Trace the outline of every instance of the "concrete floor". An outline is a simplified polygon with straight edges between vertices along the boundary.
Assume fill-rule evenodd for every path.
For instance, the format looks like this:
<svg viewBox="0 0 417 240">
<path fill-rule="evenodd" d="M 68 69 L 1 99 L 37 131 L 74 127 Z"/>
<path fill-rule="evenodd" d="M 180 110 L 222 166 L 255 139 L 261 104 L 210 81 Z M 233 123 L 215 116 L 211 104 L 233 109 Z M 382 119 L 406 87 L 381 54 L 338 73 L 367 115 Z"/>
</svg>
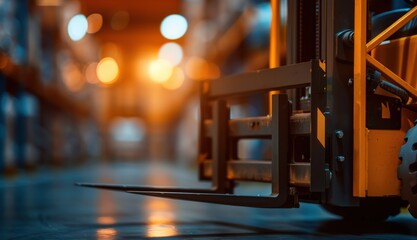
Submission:
<svg viewBox="0 0 417 240">
<path fill-rule="evenodd" d="M 404 213 L 379 224 L 369 224 L 345 222 L 336 217 L 325 212 L 318 205 L 304 204 L 298 209 L 259 209 L 169 200 L 110 191 L 76 187 L 73 182 L 94 182 L 175 186 L 206 187 L 208 183 L 198 183 L 195 169 L 153 162 L 155 163 L 125 163 L 83 166 L 66 170 L 38 170 L 32 173 L 21 172 L 15 177 L 0 177 L 0 239 L 137 239 L 153 237 L 161 237 L 179 239 L 302 239 L 310 238 L 331 239 L 417 239 L 417 219 L 413 219 L 409 214 Z M 251 193 L 262 193 L 267 192 L 266 186 L 255 184 L 247 184 L 244 190 Z"/>
</svg>

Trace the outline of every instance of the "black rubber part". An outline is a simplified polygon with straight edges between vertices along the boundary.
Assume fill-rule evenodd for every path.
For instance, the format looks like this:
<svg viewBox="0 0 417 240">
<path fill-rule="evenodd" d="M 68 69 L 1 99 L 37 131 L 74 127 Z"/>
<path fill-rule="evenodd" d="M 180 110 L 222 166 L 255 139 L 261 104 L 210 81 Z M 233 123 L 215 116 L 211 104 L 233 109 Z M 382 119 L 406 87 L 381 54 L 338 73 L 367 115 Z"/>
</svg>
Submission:
<svg viewBox="0 0 417 240">
<path fill-rule="evenodd" d="M 408 130 L 404 138 L 404 145 L 401 146 L 399 156 L 400 164 L 397 169 L 397 176 L 401 183 L 401 197 L 409 203 L 410 205 L 408 209 L 410 213 L 413 217 L 417 218 L 417 183 L 416 185 L 417 177 L 417 126 L 414 126 Z M 413 122 L 416 125 L 417 121 Z"/>
<path fill-rule="evenodd" d="M 360 205 L 355 207 L 345 207 L 330 205 L 323 205 L 322 207 L 326 210 L 331 213 L 343 217 L 346 221 L 376 222 L 380 222 L 385 221 L 388 217 L 396 215 L 400 213 L 401 207 L 404 207 L 405 203 L 400 197 L 384 197 L 382 198 L 365 198 L 360 200 Z"/>
<path fill-rule="evenodd" d="M 372 38 L 376 36 L 388 27 L 411 9 L 408 8 L 399 9 L 393 10 L 387 12 L 381 13 L 372 17 L 372 27 L 371 34 Z M 387 39 L 390 40 L 397 39 L 402 37 L 411 36 L 417 34 L 417 17 L 415 17 L 404 26 L 391 36 Z"/>
</svg>

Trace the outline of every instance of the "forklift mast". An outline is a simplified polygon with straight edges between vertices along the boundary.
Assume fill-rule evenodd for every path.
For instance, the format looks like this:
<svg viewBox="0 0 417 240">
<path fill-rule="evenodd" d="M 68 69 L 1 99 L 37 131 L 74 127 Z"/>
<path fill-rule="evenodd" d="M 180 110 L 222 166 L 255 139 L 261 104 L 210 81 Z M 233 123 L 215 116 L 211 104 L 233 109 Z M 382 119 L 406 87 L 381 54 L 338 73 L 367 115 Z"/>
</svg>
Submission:
<svg viewBox="0 0 417 240">
<path fill-rule="evenodd" d="M 416 164 L 417 134 L 413 123 L 417 116 L 415 104 L 417 93 L 416 51 L 417 47 L 417 7 L 413 0 L 403 1 L 408 8 L 380 7 L 378 1 L 351 0 L 347 1 L 319 0 L 301 0 L 287 1 L 287 17 L 285 27 L 281 20 L 281 1 L 271 0 L 272 16 L 269 69 L 229 76 L 201 84 L 201 101 L 199 134 L 199 175 L 201 180 L 211 180 L 211 189 L 178 189 L 84 183 L 78 184 L 84 186 L 123 191 L 136 194 L 249 207 L 274 208 L 298 207 L 300 202 L 311 202 L 321 204 L 328 210 L 344 217 L 378 219 L 384 219 L 399 212 L 400 208 L 410 203 L 410 212 L 417 218 L 417 169 Z M 238 97 L 262 94 L 270 99 L 269 114 L 255 117 L 231 118 L 230 110 Z M 239 157 L 239 141 L 246 139 L 262 139 L 270 142 L 270 155 L 262 159 L 243 159 Z M 271 183 L 271 194 L 264 196 L 233 195 L 235 181 L 258 181 Z M 404 69 L 400 72 L 393 62 L 401 60 Z M 406 145 L 403 139 L 408 130 Z"/>
</svg>

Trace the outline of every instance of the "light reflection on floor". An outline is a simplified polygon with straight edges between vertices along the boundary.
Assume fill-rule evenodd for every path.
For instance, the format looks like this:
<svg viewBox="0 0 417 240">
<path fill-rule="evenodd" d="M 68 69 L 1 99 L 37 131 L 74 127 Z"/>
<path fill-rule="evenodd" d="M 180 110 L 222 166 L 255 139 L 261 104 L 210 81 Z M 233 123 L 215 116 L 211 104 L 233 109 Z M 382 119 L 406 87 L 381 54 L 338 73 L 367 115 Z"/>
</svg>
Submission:
<svg viewBox="0 0 417 240">
<path fill-rule="evenodd" d="M 323 211 L 318 205 L 302 204 L 300 209 L 258 209 L 179 201 L 150 197 L 144 197 L 126 193 L 75 187 L 73 182 L 98 182 L 171 186 L 179 185 L 202 188 L 210 184 L 200 182 L 195 178 L 194 169 L 166 164 L 125 163 L 100 166 L 87 166 L 63 171 L 40 171 L 31 175 L 24 174 L 12 179 L 0 178 L 0 239 L 121 239 L 162 238 L 193 239 L 237 239 L 312 239 L 361 239 L 365 238 L 380 239 L 417 239 L 417 220 L 405 213 L 380 224 L 345 222 Z M 269 189 L 256 184 L 249 184 L 241 187 L 249 187 L 248 192 L 252 193 Z"/>
<path fill-rule="evenodd" d="M 174 202 L 165 199 L 151 197 L 145 199 L 145 208 L 148 216 L 147 221 L 148 224 L 146 237 L 166 237 L 173 236 L 177 235 L 177 230 L 175 226 L 176 219 L 175 215 L 176 209 L 172 203 Z M 148 176 L 147 182 L 151 185 L 156 186 L 167 186 L 175 184 L 175 180 L 171 177 L 169 173 L 164 172 L 163 168 L 154 167 L 150 169 L 150 173 Z"/>
<path fill-rule="evenodd" d="M 116 239 L 117 235 L 117 230 L 112 228 L 101 228 L 103 229 L 98 229 L 96 232 L 97 240 L 111 240 Z"/>
</svg>

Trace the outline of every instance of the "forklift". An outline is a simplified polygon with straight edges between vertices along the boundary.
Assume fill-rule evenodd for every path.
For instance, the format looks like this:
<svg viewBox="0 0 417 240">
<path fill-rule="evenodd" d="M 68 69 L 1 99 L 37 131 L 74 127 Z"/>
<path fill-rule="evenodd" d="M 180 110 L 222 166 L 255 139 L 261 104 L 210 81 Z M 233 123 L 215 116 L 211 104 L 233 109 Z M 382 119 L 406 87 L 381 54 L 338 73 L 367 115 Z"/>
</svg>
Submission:
<svg viewBox="0 0 417 240">
<path fill-rule="evenodd" d="M 210 180 L 212 188 L 206 189 L 189 189 L 91 183 L 77 183 L 77 185 L 151 196 L 220 204 L 261 208 L 293 208 L 304 202 L 321 204 L 327 211 L 352 220 L 369 220 L 382 221 L 399 213 L 402 208 L 407 207 L 412 216 L 417 217 L 417 101 L 417 0 L 378 1 L 354 0 L 339 1 L 331 0 L 287 0 L 287 17 L 286 26 L 281 26 L 280 0 L 271 0 L 272 14 L 272 23 L 270 35 L 270 68 L 253 72 L 238 74 L 202 83 L 201 90 L 199 136 L 199 176 L 201 180 Z M 236 98 L 261 93 L 269 97 L 269 115 L 256 117 L 230 118 L 230 108 Z M 270 143 L 270 158 L 251 160 L 238 158 L 239 143 L 243 139 L 268 139 Z M 270 195 L 238 195 L 233 193 L 237 181 L 254 181 L 271 183 Z M 398 1 L 407 7 L 393 7 Z"/>
</svg>

